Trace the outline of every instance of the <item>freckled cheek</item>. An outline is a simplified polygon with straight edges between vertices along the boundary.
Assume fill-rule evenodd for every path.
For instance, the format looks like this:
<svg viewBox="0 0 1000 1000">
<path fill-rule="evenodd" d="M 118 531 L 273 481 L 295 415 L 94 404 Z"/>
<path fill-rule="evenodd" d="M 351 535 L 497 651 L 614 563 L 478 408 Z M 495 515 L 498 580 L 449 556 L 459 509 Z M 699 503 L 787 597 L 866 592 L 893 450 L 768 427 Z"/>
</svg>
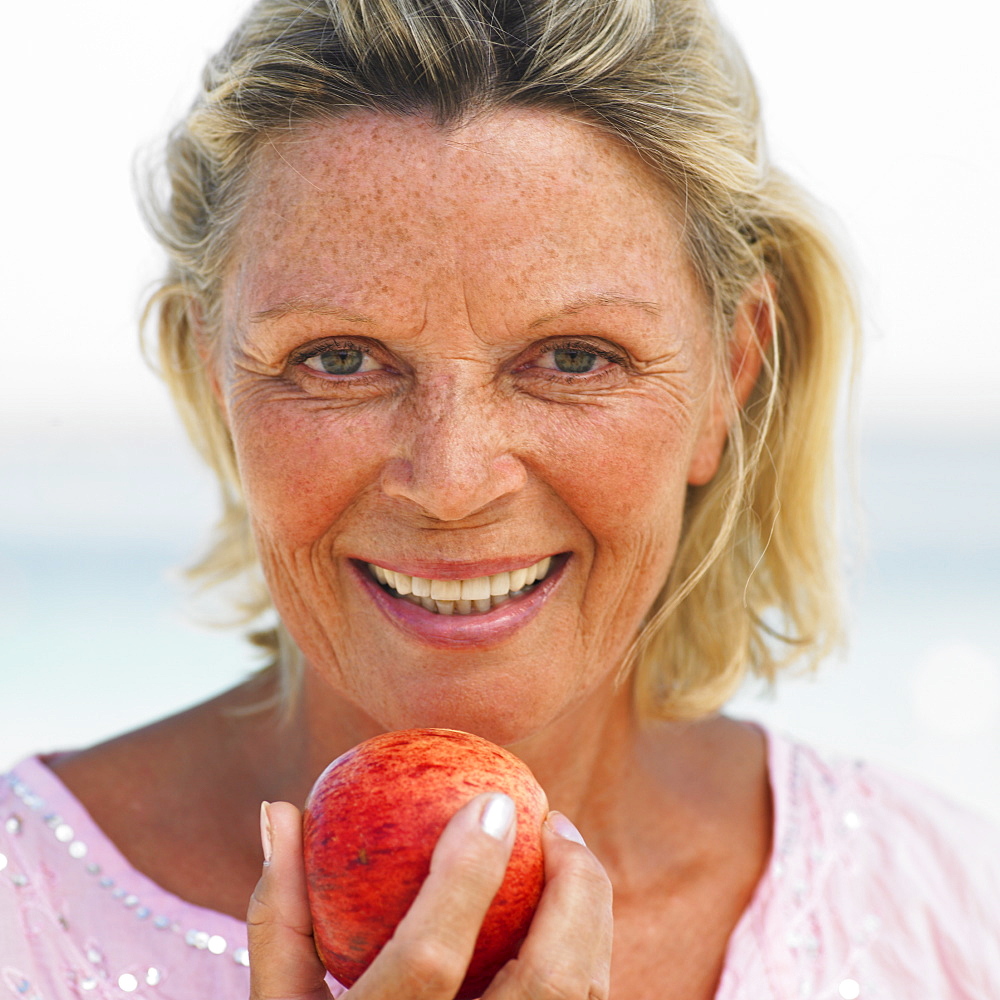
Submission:
<svg viewBox="0 0 1000 1000">
<path fill-rule="evenodd" d="M 687 489 L 688 446 L 684 434 L 651 418 L 631 424 L 619 424 L 579 435 L 573 447 L 573 435 L 548 442 L 545 451 L 552 484 L 579 521 L 590 531 L 598 545 L 607 545 L 614 549 L 627 546 L 641 538 L 646 545 L 653 539 L 662 538 L 672 545 Z"/>
<path fill-rule="evenodd" d="M 298 407 L 280 405 L 248 413 L 234 422 L 233 431 L 239 467 L 249 511 L 258 531 L 290 548 L 311 544 L 327 532 L 377 478 L 384 459 L 379 444 L 387 440 L 388 429 L 379 422 L 341 411 L 303 415 Z"/>
</svg>

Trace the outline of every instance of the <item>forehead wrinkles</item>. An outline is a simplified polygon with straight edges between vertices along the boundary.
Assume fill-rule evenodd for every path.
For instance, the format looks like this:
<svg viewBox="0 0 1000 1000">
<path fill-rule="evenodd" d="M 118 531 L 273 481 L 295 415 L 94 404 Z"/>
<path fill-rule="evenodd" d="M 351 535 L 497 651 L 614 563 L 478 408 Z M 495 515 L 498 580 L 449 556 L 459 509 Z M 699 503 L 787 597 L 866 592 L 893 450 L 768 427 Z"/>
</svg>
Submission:
<svg viewBox="0 0 1000 1000">
<path fill-rule="evenodd" d="M 572 262 L 582 263 L 584 281 L 607 256 L 609 241 L 619 253 L 647 266 L 652 254 L 673 271 L 680 243 L 674 199 L 635 154 L 598 129 L 550 112 L 508 112 L 449 131 L 419 117 L 395 118 L 371 114 L 312 124 L 261 145 L 256 160 L 232 264 L 260 290 L 274 281 L 308 284 L 310 291 L 343 293 L 342 279 L 362 298 L 388 290 L 389 283 L 418 299 L 433 281 L 474 276 L 478 285 L 484 276 L 479 265 L 502 264 L 493 280 L 502 284 L 538 280 L 538 266 L 558 285 Z"/>
</svg>

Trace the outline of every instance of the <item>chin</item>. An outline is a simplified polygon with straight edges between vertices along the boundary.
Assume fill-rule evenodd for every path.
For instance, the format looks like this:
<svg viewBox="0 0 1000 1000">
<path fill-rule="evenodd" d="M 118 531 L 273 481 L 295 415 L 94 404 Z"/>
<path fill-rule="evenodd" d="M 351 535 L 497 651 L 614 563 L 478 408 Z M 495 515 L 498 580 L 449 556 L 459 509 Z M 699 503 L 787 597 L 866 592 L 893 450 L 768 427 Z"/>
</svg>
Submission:
<svg viewBox="0 0 1000 1000">
<path fill-rule="evenodd" d="M 404 695 L 373 703 L 367 698 L 355 703 L 385 731 L 415 728 L 441 728 L 461 730 L 477 735 L 503 746 L 513 745 L 535 736 L 569 711 L 575 698 L 563 692 L 538 690 L 524 684 L 523 679 L 508 678 L 506 683 L 476 685 L 464 684 L 460 691 L 436 681 L 430 690 L 421 690 L 419 685 L 398 689 L 393 693 Z"/>
</svg>

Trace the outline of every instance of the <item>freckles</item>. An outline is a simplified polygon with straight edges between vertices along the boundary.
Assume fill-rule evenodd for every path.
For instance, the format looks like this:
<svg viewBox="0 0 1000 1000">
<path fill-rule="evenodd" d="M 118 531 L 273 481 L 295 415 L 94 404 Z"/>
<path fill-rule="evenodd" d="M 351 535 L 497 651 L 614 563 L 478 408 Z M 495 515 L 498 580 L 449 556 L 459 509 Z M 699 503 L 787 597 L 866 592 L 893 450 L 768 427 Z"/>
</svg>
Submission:
<svg viewBox="0 0 1000 1000">
<path fill-rule="evenodd" d="M 288 403 L 256 411 L 235 436 L 240 469 L 250 513 L 258 529 L 282 545 L 308 545 L 326 533 L 348 507 L 377 479 L 381 461 L 376 442 L 386 439 L 387 427 L 373 416 L 336 411 L 303 414 L 298 403 Z"/>
</svg>

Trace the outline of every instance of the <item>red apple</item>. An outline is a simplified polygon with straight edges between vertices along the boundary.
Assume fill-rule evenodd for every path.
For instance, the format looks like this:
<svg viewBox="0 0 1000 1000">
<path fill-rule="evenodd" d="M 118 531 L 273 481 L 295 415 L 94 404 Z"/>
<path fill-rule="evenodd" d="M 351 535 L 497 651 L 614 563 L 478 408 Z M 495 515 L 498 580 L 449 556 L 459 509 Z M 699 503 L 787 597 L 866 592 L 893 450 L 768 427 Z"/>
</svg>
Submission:
<svg viewBox="0 0 1000 1000">
<path fill-rule="evenodd" d="M 516 954 L 534 913 L 544 882 L 540 829 L 548 808 L 546 796 L 527 766 L 510 752 L 478 736 L 447 729 L 416 729 L 383 734 L 365 741 L 332 762 L 317 780 L 307 801 L 304 819 L 304 846 L 309 898 L 317 949 L 324 964 L 339 982 L 351 987 L 378 954 L 413 901 L 428 872 L 432 851 L 446 823 L 461 806 L 480 793 L 499 790 L 511 796 L 517 807 L 516 837 L 506 876 L 484 920 L 467 975 L 457 998 L 479 997 L 499 969 Z"/>
</svg>

